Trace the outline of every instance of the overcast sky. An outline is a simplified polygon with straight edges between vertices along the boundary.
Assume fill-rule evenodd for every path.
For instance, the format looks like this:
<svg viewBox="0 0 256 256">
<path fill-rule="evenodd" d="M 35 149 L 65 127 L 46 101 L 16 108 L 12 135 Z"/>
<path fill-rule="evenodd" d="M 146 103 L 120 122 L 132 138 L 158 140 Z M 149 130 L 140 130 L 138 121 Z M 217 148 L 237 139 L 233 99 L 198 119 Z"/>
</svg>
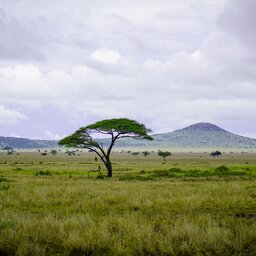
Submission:
<svg viewBox="0 0 256 256">
<path fill-rule="evenodd" d="M 144 123 L 156 133 L 172 131 L 200 121 L 208 121 L 232 132 L 256 138 L 256 4 L 256 0 L 92 0 L 0 0 L 0 135 L 48 139 L 58 139 L 73 132 L 80 127 L 102 119 L 121 117 L 127 117 Z"/>
</svg>

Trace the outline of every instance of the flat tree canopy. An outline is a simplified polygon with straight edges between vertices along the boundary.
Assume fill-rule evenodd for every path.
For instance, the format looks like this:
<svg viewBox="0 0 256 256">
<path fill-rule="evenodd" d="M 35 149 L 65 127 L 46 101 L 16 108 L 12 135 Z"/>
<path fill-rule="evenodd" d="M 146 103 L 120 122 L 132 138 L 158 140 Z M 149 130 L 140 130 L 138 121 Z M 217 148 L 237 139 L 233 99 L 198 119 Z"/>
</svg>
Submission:
<svg viewBox="0 0 256 256">
<path fill-rule="evenodd" d="M 159 156 L 163 157 L 164 161 L 163 165 L 164 164 L 166 163 L 166 158 L 167 156 L 171 156 L 172 155 L 171 152 L 167 151 L 163 151 L 159 150 L 158 153 Z"/>
<path fill-rule="evenodd" d="M 120 118 L 118 119 L 111 119 L 103 120 L 87 126 L 81 128 L 71 135 L 59 141 L 59 145 L 65 145 L 69 147 L 86 148 L 98 155 L 106 167 L 108 172 L 108 177 L 112 177 L 112 166 L 110 158 L 111 151 L 113 147 L 116 140 L 123 138 L 127 138 L 142 139 L 153 140 L 153 138 L 147 134 L 152 130 L 146 128 L 144 124 L 138 123 L 137 121 L 124 118 Z M 110 136 L 110 142 L 106 150 L 104 149 L 103 145 L 92 138 L 92 133 L 98 133 Z"/>
<path fill-rule="evenodd" d="M 222 153 L 221 152 L 217 150 L 217 151 L 212 152 L 211 154 L 213 157 L 217 157 L 221 155 Z"/>
</svg>

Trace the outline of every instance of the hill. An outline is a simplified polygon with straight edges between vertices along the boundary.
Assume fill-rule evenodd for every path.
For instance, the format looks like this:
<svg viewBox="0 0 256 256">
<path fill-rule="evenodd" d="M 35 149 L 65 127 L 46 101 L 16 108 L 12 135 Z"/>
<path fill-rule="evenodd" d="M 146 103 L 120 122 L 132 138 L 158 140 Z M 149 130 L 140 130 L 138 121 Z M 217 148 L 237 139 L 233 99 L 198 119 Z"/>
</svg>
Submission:
<svg viewBox="0 0 256 256">
<path fill-rule="evenodd" d="M 166 143 L 168 140 L 168 144 L 175 146 L 186 147 L 231 147 L 229 148 L 238 147 L 244 148 L 251 147 L 256 147 L 256 140 L 254 139 L 248 138 L 234 134 L 223 129 L 213 124 L 207 123 L 198 123 L 187 127 L 170 133 L 155 135 L 155 141 Z"/>
<path fill-rule="evenodd" d="M 138 140 L 132 139 L 125 139 L 117 141 L 115 145 L 118 147 L 135 147 L 168 148 L 170 147 L 175 148 L 256 148 L 256 139 L 247 138 L 242 136 L 237 135 L 227 131 L 215 125 L 210 123 L 203 122 L 194 124 L 182 129 L 171 132 L 153 135 L 154 139 L 153 141 Z M 7 137 L 0 137 L 0 148 L 7 146 L 19 149 L 20 148 L 26 149 L 41 148 L 53 148 L 58 147 L 57 141 L 49 140 L 32 140 L 23 138 Z M 108 139 L 99 139 L 98 141 L 104 143 L 102 144 L 107 145 L 109 141 Z"/>
<path fill-rule="evenodd" d="M 8 137 L 4 137 L 0 136 L 0 149 L 5 147 L 7 146 L 18 149 L 25 149 L 44 148 L 54 148 L 58 146 L 57 143 L 57 141 L 51 140 L 33 140 L 24 138 Z"/>
<path fill-rule="evenodd" d="M 143 147 L 147 146 L 154 147 L 161 147 L 194 148 L 213 148 L 217 147 L 228 148 L 256 148 L 256 139 L 247 138 L 242 136 L 237 135 L 227 131 L 213 124 L 203 122 L 194 124 L 182 129 L 167 133 L 153 135 L 154 141 L 146 142 L 148 141 L 128 140 L 118 141 L 116 145 L 122 147 L 128 146 L 137 147 Z"/>
</svg>

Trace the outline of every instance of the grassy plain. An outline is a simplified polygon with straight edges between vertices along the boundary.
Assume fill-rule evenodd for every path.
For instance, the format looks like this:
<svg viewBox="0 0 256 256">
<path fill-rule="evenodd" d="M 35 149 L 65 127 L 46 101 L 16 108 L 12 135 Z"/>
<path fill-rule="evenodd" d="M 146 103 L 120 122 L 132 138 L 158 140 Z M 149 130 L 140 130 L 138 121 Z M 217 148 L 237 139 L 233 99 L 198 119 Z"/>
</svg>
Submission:
<svg viewBox="0 0 256 256">
<path fill-rule="evenodd" d="M 176 153 L 167 159 L 167 164 L 162 165 L 162 159 L 155 154 L 145 157 L 141 155 L 135 156 L 129 154 L 113 153 L 114 178 L 110 179 L 99 177 L 97 173 L 88 173 L 88 171 L 97 169 L 98 164 L 94 160 L 94 155 L 90 153 L 79 153 L 81 156 L 69 156 L 62 154 L 42 156 L 40 153 L 20 152 L 20 155 L 6 156 L 3 152 L 0 156 L 0 255 L 149 255 L 256 255 L 256 153 L 227 153 L 218 158 L 211 158 L 208 153 Z"/>
</svg>

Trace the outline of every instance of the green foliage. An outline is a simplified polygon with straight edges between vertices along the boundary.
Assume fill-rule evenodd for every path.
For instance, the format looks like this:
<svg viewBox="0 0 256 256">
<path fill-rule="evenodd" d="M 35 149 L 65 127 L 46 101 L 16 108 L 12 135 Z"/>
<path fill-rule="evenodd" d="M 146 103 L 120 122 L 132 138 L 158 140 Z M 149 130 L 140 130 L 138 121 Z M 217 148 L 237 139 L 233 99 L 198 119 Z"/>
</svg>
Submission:
<svg viewBox="0 0 256 256">
<path fill-rule="evenodd" d="M 23 171 L 24 169 L 20 167 L 17 167 L 12 170 L 16 171 Z"/>
<path fill-rule="evenodd" d="M 227 167 L 222 165 L 218 167 L 213 170 L 204 170 L 196 169 L 184 170 L 180 168 L 171 168 L 167 170 L 157 170 L 146 172 L 141 172 L 136 174 L 124 175 L 119 177 L 119 180 L 141 180 L 139 181 L 148 180 L 155 180 L 158 178 L 184 178 L 188 177 L 193 178 L 214 177 L 219 177 L 240 176 L 251 176 L 251 174 L 250 170 L 246 171 L 236 171 L 232 170 Z"/>
<path fill-rule="evenodd" d="M 151 132 L 151 130 L 146 128 L 144 124 L 141 124 L 134 120 L 132 120 L 125 118 L 120 118 L 118 119 L 112 119 L 104 120 L 94 123 L 96 124 L 89 125 L 84 128 L 80 128 L 83 130 L 93 130 L 91 131 L 99 130 L 107 132 L 111 131 L 123 134 L 129 134 L 133 136 L 139 136 L 143 138 L 143 139 L 152 140 L 153 138 L 146 133 Z"/>
<path fill-rule="evenodd" d="M 117 139 L 124 137 L 129 137 L 133 138 L 133 137 L 150 140 L 154 139 L 146 133 L 152 131 L 146 128 L 144 124 L 141 124 L 134 120 L 123 118 L 118 119 L 111 119 L 100 121 L 90 125 L 81 128 L 71 135 L 59 141 L 59 145 L 65 145 L 71 147 L 86 147 L 84 146 L 98 147 L 99 143 L 90 136 L 90 133 L 102 133 L 108 135 L 114 135 L 115 133 L 119 134 Z"/>
<path fill-rule="evenodd" d="M 0 182 L 8 182 L 9 180 L 7 178 L 3 177 L 0 176 Z"/>
<path fill-rule="evenodd" d="M 164 161 L 163 165 L 164 164 L 166 163 L 166 157 L 173 155 L 171 154 L 172 153 L 168 151 L 164 151 L 158 150 L 158 156 L 163 157 Z"/>
<path fill-rule="evenodd" d="M 165 151 L 160 151 L 159 149 L 158 154 L 159 156 L 164 157 L 171 156 L 171 152 Z"/>
<path fill-rule="evenodd" d="M 145 181 L 154 180 L 155 177 L 154 176 L 149 174 L 149 175 L 132 174 L 127 174 L 129 175 L 124 175 L 119 177 L 118 180 L 123 181 L 135 181 L 133 180 L 141 181 Z"/>
<path fill-rule="evenodd" d="M 51 172 L 47 170 L 48 171 L 44 171 L 40 170 L 42 171 L 38 171 L 34 174 L 37 176 L 52 176 Z"/>
<path fill-rule="evenodd" d="M 222 165 L 218 167 L 215 169 L 215 172 L 228 172 L 231 170 L 226 166 Z"/>
<path fill-rule="evenodd" d="M 135 156 L 139 155 L 140 152 L 132 152 L 131 155 Z"/>
<path fill-rule="evenodd" d="M 56 155 L 57 154 L 57 150 L 51 150 L 51 154 Z"/>
<path fill-rule="evenodd" d="M 146 158 L 149 154 L 150 156 L 150 152 L 148 151 L 143 151 L 142 153 Z"/>
<path fill-rule="evenodd" d="M 0 190 L 7 190 L 5 191 L 9 190 L 10 186 L 11 185 L 0 185 Z"/>
</svg>

